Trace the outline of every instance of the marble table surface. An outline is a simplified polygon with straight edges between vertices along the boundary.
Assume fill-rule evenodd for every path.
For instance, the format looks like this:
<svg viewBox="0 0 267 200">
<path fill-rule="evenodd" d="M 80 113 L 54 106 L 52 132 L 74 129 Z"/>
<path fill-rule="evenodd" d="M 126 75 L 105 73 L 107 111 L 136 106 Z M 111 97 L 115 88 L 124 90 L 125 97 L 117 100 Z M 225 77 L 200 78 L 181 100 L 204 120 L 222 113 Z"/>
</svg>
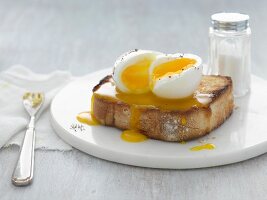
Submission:
<svg viewBox="0 0 267 200">
<path fill-rule="evenodd" d="M 248 0 L 227 1 L 211 0 L 172 0 L 168 1 L 152 0 L 143 1 L 139 0 L 101 0 L 97 1 L 75 0 L 0 0 L 0 71 L 5 69 L 14 64 L 22 64 L 37 72 L 47 73 L 57 69 L 69 70 L 75 75 L 81 75 L 112 66 L 116 57 L 127 50 L 136 48 L 151 49 L 169 53 L 178 52 L 189 52 L 198 54 L 207 62 L 208 46 L 208 28 L 210 24 L 210 15 L 216 12 L 224 11 L 248 13 L 251 17 L 250 23 L 252 31 L 252 73 L 267 80 L 266 53 L 267 42 L 266 38 L 267 28 L 264 23 L 267 19 L 266 7 L 267 2 L 263 0 L 255 2 Z M 12 185 L 10 179 L 19 151 L 18 146 L 0 149 L 0 199 L 115 199 L 195 199 L 199 200 L 220 199 L 266 199 L 267 183 L 267 154 L 239 163 L 225 166 L 202 169 L 186 170 L 168 170 L 152 169 L 129 166 L 113 163 L 96 158 L 76 150 L 66 152 L 37 150 L 34 182 L 30 187 L 17 188 Z"/>
</svg>

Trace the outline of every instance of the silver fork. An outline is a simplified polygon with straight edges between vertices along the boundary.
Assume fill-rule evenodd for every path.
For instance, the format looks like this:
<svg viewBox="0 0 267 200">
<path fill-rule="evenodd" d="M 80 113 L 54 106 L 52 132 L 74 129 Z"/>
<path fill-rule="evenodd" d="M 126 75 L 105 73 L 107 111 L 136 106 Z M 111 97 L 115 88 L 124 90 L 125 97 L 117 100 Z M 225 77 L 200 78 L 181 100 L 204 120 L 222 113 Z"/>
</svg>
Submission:
<svg viewBox="0 0 267 200">
<path fill-rule="evenodd" d="M 25 108 L 29 114 L 30 116 L 30 121 L 24 137 L 23 143 L 20 150 L 20 154 L 15 168 L 12 177 L 12 183 L 17 186 L 23 186 L 27 185 L 31 183 L 33 178 L 34 161 L 34 157 L 35 135 L 35 116 L 41 107 L 42 104 L 44 100 L 44 95 L 41 93 L 30 93 L 28 92 L 23 95 L 23 103 Z"/>
</svg>

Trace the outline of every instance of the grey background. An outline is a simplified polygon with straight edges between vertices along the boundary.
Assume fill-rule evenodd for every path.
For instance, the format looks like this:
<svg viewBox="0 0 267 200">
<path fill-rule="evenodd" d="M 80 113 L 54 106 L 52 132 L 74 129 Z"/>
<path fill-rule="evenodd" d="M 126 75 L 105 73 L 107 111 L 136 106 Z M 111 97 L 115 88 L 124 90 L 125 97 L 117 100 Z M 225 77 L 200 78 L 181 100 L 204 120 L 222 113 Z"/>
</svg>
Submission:
<svg viewBox="0 0 267 200">
<path fill-rule="evenodd" d="M 157 50 L 168 53 L 181 52 L 190 52 L 201 56 L 207 62 L 208 42 L 208 28 L 210 24 L 210 15 L 216 12 L 225 11 L 232 11 L 246 13 L 251 16 L 252 42 L 252 73 L 267 79 L 266 56 L 266 29 L 267 14 L 266 10 L 267 2 L 262 0 L 254 1 L 245 0 L 227 1 L 205 0 L 149 1 L 103 0 L 96 1 L 90 0 L 0 0 L 0 71 L 14 64 L 22 64 L 35 71 L 47 73 L 57 69 L 70 70 L 76 75 L 81 75 L 112 66 L 116 58 L 123 52 L 136 48 Z M 12 147 L 0 150 L 0 199 L 198 199 L 267 199 L 267 156 L 263 155 L 245 162 L 220 167 L 192 170 L 168 170 L 148 169 L 122 165 L 101 160 L 85 154 L 77 150 L 69 152 L 37 151 L 36 156 L 36 167 L 34 183 L 30 187 L 20 188 L 15 188 L 10 181 L 11 174 L 18 154 L 18 148 Z"/>
</svg>

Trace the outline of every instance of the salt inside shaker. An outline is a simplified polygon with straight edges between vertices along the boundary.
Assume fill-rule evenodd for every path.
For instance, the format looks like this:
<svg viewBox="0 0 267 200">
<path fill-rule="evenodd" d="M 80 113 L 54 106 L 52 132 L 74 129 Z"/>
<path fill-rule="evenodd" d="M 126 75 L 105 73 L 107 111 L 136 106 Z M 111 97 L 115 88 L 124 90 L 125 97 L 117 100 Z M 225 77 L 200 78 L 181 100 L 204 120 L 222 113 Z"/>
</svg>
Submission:
<svg viewBox="0 0 267 200">
<path fill-rule="evenodd" d="M 210 45 L 209 52 L 209 69 L 211 74 L 220 75 L 230 76 L 232 78 L 234 95 L 236 97 L 244 96 L 248 92 L 250 88 L 250 54 L 251 32 L 249 25 L 249 16 L 244 14 L 236 13 L 218 13 L 211 16 L 212 22 L 212 26 L 209 30 Z"/>
</svg>

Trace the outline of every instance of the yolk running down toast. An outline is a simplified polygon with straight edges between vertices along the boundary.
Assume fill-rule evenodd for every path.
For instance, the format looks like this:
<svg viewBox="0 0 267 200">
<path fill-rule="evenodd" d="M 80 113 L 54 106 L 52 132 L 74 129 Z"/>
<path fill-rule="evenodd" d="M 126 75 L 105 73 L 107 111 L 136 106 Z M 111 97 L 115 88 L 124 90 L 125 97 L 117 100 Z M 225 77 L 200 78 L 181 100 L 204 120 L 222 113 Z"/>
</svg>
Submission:
<svg viewBox="0 0 267 200">
<path fill-rule="evenodd" d="M 188 98 L 175 100 L 160 98 L 149 92 L 144 94 L 126 94 L 119 91 L 114 84 L 111 76 L 107 76 L 97 85 L 93 88 L 92 105 L 92 113 L 95 119 L 100 123 L 104 125 L 116 127 L 123 130 L 137 130 L 146 136 L 150 138 L 167 141 L 175 141 L 179 142 L 201 137 L 207 134 L 219 126 L 231 115 L 234 104 L 232 90 L 232 83 L 231 78 L 223 76 L 203 76 L 200 84 L 196 92 Z"/>
</svg>

